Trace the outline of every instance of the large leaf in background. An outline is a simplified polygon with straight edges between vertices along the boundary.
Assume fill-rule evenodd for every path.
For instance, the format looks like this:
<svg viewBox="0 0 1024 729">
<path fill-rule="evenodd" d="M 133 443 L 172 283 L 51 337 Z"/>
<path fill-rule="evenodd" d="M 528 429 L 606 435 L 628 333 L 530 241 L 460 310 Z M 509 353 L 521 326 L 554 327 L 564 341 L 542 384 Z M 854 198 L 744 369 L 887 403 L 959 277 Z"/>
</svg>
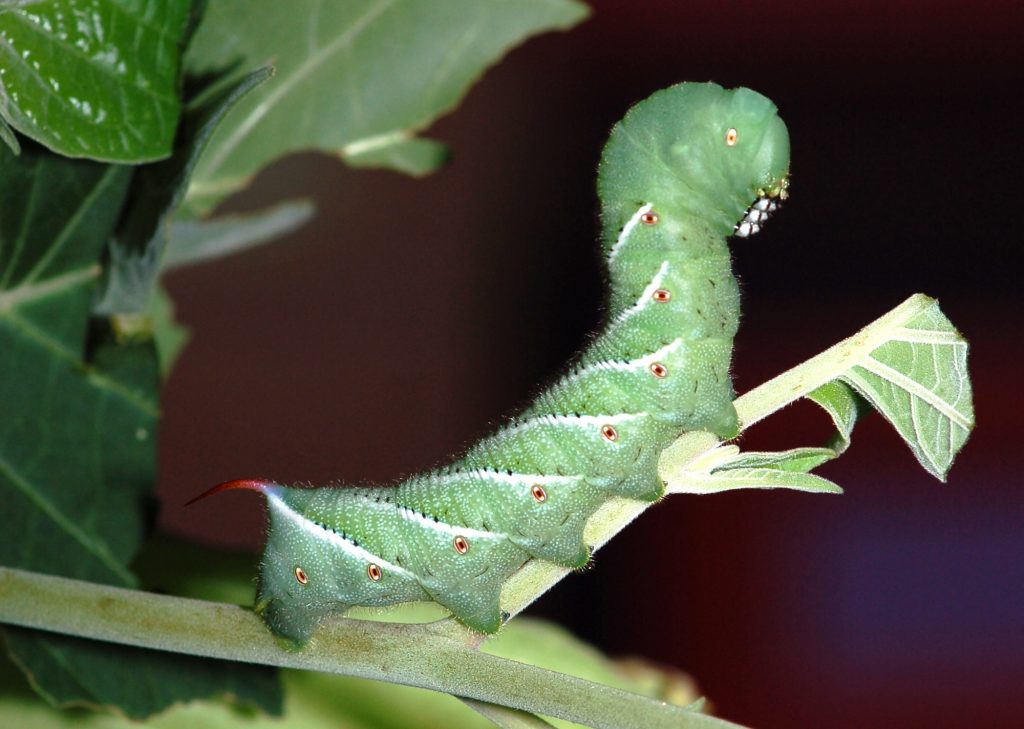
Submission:
<svg viewBox="0 0 1024 729">
<path fill-rule="evenodd" d="M 0 563 L 114 584 L 131 585 L 134 581 L 124 564 L 142 539 L 142 503 L 153 483 L 154 433 L 157 411 L 155 381 L 142 369 L 127 371 L 85 361 L 86 332 L 93 286 L 100 272 L 96 262 L 116 222 L 132 172 L 129 168 L 59 158 L 27 144 L 19 157 L 0 147 L 0 499 L 4 505 L 4 523 L 0 535 Z"/>
<path fill-rule="evenodd" d="M 63 155 L 119 162 L 141 162 L 169 155 L 180 112 L 178 85 L 181 52 L 190 19 L 192 0 L 88 0 L 35 0 L 31 2 L 7 2 L 0 9 L 0 115 L 16 129 Z"/>
<path fill-rule="evenodd" d="M 126 565 L 137 550 L 145 531 L 155 474 L 155 437 L 158 383 L 157 359 L 151 339 L 118 341 L 105 323 L 89 324 L 98 259 L 121 214 L 132 169 L 58 157 L 28 142 L 19 156 L 0 146 L 0 502 L 4 506 L 0 535 L 0 564 L 126 586 L 136 583 Z M 4 632 L 11 653 L 31 672 L 36 690 L 53 701 L 113 705 L 134 716 L 143 716 L 176 701 L 230 691 L 251 702 L 274 707 L 280 703 L 267 669 L 136 650 L 116 649 L 99 643 L 20 630 Z"/>
<path fill-rule="evenodd" d="M 238 64 L 244 71 L 272 61 L 278 70 L 274 80 L 240 103 L 215 134 L 210 153 L 199 164 L 189 194 L 188 205 L 199 212 L 211 209 L 223 197 L 243 187 L 261 167 L 285 153 L 306 149 L 317 149 L 340 155 L 352 164 L 384 166 L 416 174 L 428 173 L 442 162 L 446 153 L 440 144 L 415 137 L 441 114 L 453 108 L 474 80 L 510 48 L 531 35 L 548 30 L 569 28 L 586 16 L 587 8 L 575 0 L 352 0 L 343 3 L 327 0 L 212 0 L 185 59 L 188 73 L 207 74 Z"/>
</svg>

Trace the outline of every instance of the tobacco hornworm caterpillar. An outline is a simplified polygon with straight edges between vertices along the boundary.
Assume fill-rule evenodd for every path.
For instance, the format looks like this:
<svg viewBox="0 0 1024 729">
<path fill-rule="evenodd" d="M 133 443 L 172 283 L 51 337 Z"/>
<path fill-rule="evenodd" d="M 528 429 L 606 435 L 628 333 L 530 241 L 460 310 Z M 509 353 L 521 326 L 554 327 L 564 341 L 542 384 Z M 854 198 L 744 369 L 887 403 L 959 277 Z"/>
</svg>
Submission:
<svg viewBox="0 0 1024 729">
<path fill-rule="evenodd" d="M 531 405 L 452 463 L 389 487 L 305 489 L 252 480 L 226 482 L 206 493 L 235 488 L 257 489 L 267 496 L 270 526 L 259 578 L 257 609 L 275 633 L 303 643 L 324 616 L 356 606 L 383 606 L 406 601 L 434 600 L 470 628 L 490 634 L 501 626 L 500 587 L 529 559 L 541 559 L 577 569 L 590 559 L 582 534 L 587 520 L 612 495 L 653 502 L 664 493 L 656 464 L 661 451 L 686 430 L 707 430 L 727 439 L 738 431 L 729 368 L 733 337 L 738 326 L 739 296 L 725 239 L 755 233 L 786 193 L 789 158 L 788 134 L 771 101 L 747 88 L 725 90 L 714 84 L 683 83 L 658 92 L 632 108 L 613 129 L 602 155 L 598 185 L 603 225 L 602 242 L 611 286 L 606 325 L 565 374 L 538 396 Z"/>
</svg>

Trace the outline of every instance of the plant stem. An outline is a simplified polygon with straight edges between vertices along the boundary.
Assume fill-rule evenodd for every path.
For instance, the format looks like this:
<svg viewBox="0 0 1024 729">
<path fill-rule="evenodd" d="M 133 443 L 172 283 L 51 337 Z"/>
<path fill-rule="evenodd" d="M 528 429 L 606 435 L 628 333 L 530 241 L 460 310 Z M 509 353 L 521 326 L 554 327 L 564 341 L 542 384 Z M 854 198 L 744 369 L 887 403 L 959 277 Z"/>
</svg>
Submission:
<svg viewBox="0 0 1024 729">
<path fill-rule="evenodd" d="M 732 727 L 736 725 L 646 697 L 476 651 L 470 632 L 464 632 L 461 639 L 442 622 L 426 624 L 392 624 L 342 619 L 326 622 L 313 642 L 299 652 L 282 647 L 255 614 L 238 606 L 160 595 L 0 567 L 0 622 L 158 650 L 165 650 L 215 658 L 342 674 L 415 686 L 533 713 L 552 716 L 598 728 L 703 729 Z"/>
<path fill-rule="evenodd" d="M 735 404 L 743 430 L 789 404 L 803 397 L 852 368 L 873 351 L 892 337 L 893 330 L 898 328 L 934 304 L 934 300 L 922 294 L 915 294 L 850 337 L 839 342 L 823 352 L 767 381 L 736 399 Z"/>
</svg>

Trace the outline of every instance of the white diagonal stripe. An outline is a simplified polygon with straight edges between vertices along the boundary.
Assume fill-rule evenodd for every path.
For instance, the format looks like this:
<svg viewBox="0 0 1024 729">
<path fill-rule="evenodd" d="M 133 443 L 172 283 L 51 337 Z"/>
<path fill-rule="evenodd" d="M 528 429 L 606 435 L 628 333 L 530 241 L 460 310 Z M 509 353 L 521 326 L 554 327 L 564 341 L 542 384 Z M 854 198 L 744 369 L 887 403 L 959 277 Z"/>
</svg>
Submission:
<svg viewBox="0 0 1024 729">
<path fill-rule="evenodd" d="M 510 474 L 506 471 L 497 471 L 485 469 L 470 469 L 458 472 L 443 473 L 432 473 L 424 476 L 434 482 L 455 481 L 469 479 L 492 481 L 516 486 L 549 485 L 574 481 L 581 477 L 571 476 L 528 474 L 514 472 Z"/>
<path fill-rule="evenodd" d="M 419 579 L 415 574 L 399 566 L 389 562 L 333 532 L 308 519 L 294 510 L 278 495 L 268 490 L 266 493 L 268 505 L 278 513 L 286 517 L 306 532 L 315 538 L 337 547 L 348 554 L 359 559 L 376 564 L 382 568 L 415 579 Z"/>
<path fill-rule="evenodd" d="M 652 209 L 653 204 L 646 203 L 636 211 L 623 228 L 609 253 L 608 259 L 609 263 L 614 260 L 621 246 L 625 244 L 633 230 L 640 221 L 641 217 Z"/>
<path fill-rule="evenodd" d="M 425 516 L 407 507 L 397 506 L 400 516 L 407 520 L 433 530 L 448 534 L 453 537 L 460 536 L 470 539 L 489 539 L 498 540 L 506 538 L 504 534 L 456 526 L 440 521 L 436 521 L 431 517 Z"/>
<path fill-rule="evenodd" d="M 637 413 L 624 413 L 604 415 L 546 414 L 534 416 L 520 421 L 516 424 L 520 430 L 542 424 L 551 425 L 564 425 L 582 428 L 599 428 L 605 425 L 615 425 L 631 421 L 649 414 L 645 412 Z M 513 426 L 507 426 L 506 435 Z"/>
<path fill-rule="evenodd" d="M 585 372 L 593 370 L 600 371 L 633 371 L 647 368 L 654 364 L 659 362 L 679 348 L 683 342 L 682 338 L 678 338 L 652 353 L 626 362 L 604 361 L 582 368 L 576 373 L 572 375 L 573 380 Z"/>
<path fill-rule="evenodd" d="M 643 292 L 634 305 L 626 309 L 616 316 L 608 328 L 619 324 L 645 308 L 648 304 L 652 302 L 652 297 L 655 291 L 659 289 L 669 269 L 669 261 L 662 262 L 658 272 Z"/>
</svg>

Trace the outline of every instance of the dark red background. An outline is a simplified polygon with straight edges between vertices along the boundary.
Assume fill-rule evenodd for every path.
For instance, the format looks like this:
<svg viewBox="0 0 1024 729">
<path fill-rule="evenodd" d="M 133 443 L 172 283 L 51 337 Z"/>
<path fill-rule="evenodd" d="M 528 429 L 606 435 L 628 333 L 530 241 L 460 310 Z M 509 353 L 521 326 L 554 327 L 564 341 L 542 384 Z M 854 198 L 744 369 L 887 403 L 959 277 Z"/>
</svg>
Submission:
<svg viewBox="0 0 1024 729">
<path fill-rule="evenodd" d="M 1024 514 L 1019 461 L 1020 374 L 1021 115 L 1015 107 L 1023 64 L 1017 2 L 704 3 L 607 1 L 594 3 L 595 17 L 577 30 L 532 40 L 487 74 L 457 111 L 430 131 L 455 149 L 451 166 L 421 182 L 387 172 L 354 172 L 325 157 L 301 156 L 273 165 L 230 209 L 252 209 L 285 197 L 314 196 L 320 215 L 301 232 L 273 245 L 170 277 L 169 285 L 195 337 L 165 390 L 161 480 L 164 526 L 197 538 L 257 548 L 262 521 L 260 501 L 234 494 L 183 511 L 184 498 L 227 478 L 258 476 L 288 481 L 384 481 L 430 466 L 482 432 L 551 376 L 600 320 L 601 282 L 595 248 L 594 168 L 605 134 L 630 105 L 658 88 L 686 79 L 750 86 L 775 99 L 792 133 L 792 200 L 762 235 L 734 245 L 746 310 L 735 358 L 736 387 L 742 392 L 854 331 L 917 290 L 932 294 L 971 341 L 978 428 L 945 486 L 927 476 L 891 430 L 876 418 L 858 427 L 851 452 L 822 472 L 847 488 L 842 498 L 767 491 L 669 499 L 599 552 L 594 569 L 569 579 L 530 610 L 557 619 L 613 654 L 638 654 L 691 671 L 725 717 L 757 727 L 1006 727 L 1024 717 Z M 797 407 L 750 433 L 747 446 L 810 445 L 826 435 L 826 421 L 810 407 Z"/>
</svg>

